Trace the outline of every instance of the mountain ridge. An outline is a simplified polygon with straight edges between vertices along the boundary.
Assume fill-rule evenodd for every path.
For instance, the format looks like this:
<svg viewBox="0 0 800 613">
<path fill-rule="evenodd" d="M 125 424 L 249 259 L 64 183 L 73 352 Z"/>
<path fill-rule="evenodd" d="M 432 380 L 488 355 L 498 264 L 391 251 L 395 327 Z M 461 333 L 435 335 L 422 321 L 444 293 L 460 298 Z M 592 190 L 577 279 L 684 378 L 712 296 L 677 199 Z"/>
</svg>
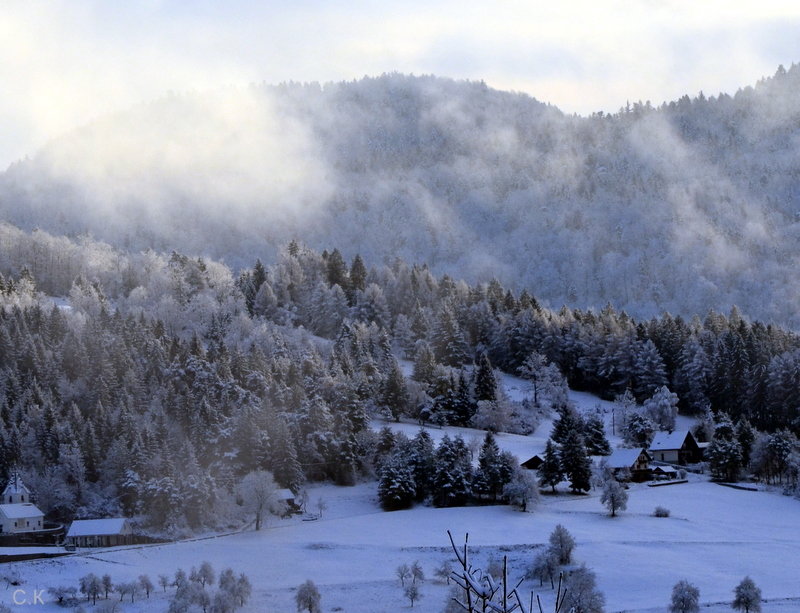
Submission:
<svg viewBox="0 0 800 613">
<path fill-rule="evenodd" d="M 71 235 L 88 233 L 122 248 L 169 250 L 208 255 L 240 267 L 273 255 L 279 246 L 296 237 L 313 247 L 338 246 L 346 256 L 359 252 L 372 261 L 427 261 L 437 270 L 475 281 L 492 277 L 518 287 L 528 287 L 548 303 L 599 307 L 610 301 L 634 314 L 647 315 L 664 310 L 683 314 L 728 309 L 734 302 L 755 317 L 796 327 L 800 321 L 792 306 L 799 297 L 795 248 L 800 232 L 800 109 L 793 101 L 800 90 L 800 69 L 794 66 L 732 95 L 686 97 L 657 107 L 636 102 L 613 115 L 570 116 L 525 94 L 502 92 L 479 82 L 391 74 L 344 83 L 267 86 L 170 97 L 106 118 L 60 139 L 29 160 L 15 164 L 0 176 L 0 216 L 18 227 Z"/>
</svg>

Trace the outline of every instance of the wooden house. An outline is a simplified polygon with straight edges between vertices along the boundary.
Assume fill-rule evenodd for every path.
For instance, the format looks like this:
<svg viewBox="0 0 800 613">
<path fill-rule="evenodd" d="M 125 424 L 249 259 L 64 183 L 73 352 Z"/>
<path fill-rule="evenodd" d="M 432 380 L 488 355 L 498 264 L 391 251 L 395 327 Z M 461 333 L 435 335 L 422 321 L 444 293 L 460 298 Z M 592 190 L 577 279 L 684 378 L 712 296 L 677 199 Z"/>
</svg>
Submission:
<svg viewBox="0 0 800 613">
<path fill-rule="evenodd" d="M 67 544 L 82 547 L 106 547 L 129 544 L 133 543 L 133 532 L 129 521 L 125 518 L 111 518 L 107 519 L 99 519 L 77 520 L 73 521 L 67 533 L 66 540 Z"/>
<path fill-rule="evenodd" d="M 543 462 L 543 458 L 538 455 L 534 455 L 524 462 L 522 462 L 520 466 L 526 469 L 531 470 L 536 470 L 540 467 Z"/>
<path fill-rule="evenodd" d="M 702 460 L 702 453 L 693 435 L 688 430 L 670 432 L 657 432 L 650 446 L 649 452 L 654 461 L 682 465 L 695 463 Z"/>
<path fill-rule="evenodd" d="M 642 481 L 646 480 L 650 477 L 651 471 L 649 463 L 652 459 L 645 449 L 637 448 L 630 449 L 624 448 L 615 449 L 612 454 L 603 460 L 616 476 L 620 477 L 628 471 L 631 479 L 635 481 Z"/>
</svg>

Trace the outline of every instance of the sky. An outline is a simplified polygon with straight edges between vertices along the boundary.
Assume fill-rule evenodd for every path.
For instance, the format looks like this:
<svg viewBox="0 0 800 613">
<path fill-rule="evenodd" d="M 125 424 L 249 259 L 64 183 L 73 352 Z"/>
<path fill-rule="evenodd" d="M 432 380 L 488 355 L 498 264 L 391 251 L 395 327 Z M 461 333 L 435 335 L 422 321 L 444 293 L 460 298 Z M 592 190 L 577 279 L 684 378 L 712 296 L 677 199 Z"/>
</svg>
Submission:
<svg viewBox="0 0 800 613">
<path fill-rule="evenodd" d="M 193 0 L 131 0 L 125 3 L 102 0 L 0 0 L 0 169 L 46 145 L 47 141 L 99 117 L 175 92 L 198 91 L 263 82 L 351 80 L 393 71 L 484 81 L 494 88 L 524 92 L 571 113 L 614 112 L 628 101 L 649 100 L 655 105 L 687 94 L 733 92 L 800 60 L 800 3 L 771 0 L 752 2 L 708 0 L 539 1 L 409 0 L 394 3 L 382 0 Z"/>
</svg>

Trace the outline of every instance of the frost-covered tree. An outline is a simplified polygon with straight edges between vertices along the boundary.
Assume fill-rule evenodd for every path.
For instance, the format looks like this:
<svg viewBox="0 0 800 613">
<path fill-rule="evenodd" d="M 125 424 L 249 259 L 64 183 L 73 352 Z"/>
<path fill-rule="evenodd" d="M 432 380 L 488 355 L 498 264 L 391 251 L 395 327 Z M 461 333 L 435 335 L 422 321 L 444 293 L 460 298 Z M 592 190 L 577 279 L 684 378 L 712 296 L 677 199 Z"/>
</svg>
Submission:
<svg viewBox="0 0 800 613">
<path fill-rule="evenodd" d="M 606 456 L 612 453 L 611 448 L 605 433 L 605 427 L 602 416 L 596 413 L 584 418 L 584 441 L 589 455 L 599 455 Z"/>
<path fill-rule="evenodd" d="M 549 537 L 549 545 L 556 555 L 560 565 L 571 564 L 572 554 L 576 544 L 574 539 L 567 529 L 563 525 L 558 524 Z"/>
<path fill-rule="evenodd" d="M 560 565 L 559 555 L 555 548 L 551 546 L 540 550 L 534 559 L 528 573 L 530 577 L 539 580 L 539 585 L 542 586 L 545 580 L 549 580 L 552 589 L 554 586 L 554 579 L 558 572 Z"/>
<path fill-rule="evenodd" d="M 472 471 L 470 453 L 462 438 L 458 436 L 452 439 L 445 434 L 437 448 L 435 456 L 435 471 L 433 481 L 433 502 L 435 506 L 443 507 L 464 505 L 472 494 Z"/>
<path fill-rule="evenodd" d="M 647 448 L 649 447 L 655 433 L 655 425 L 649 418 L 637 413 L 633 412 L 628 414 L 627 418 L 623 426 L 622 431 L 623 439 L 628 446 L 634 447 Z"/>
<path fill-rule="evenodd" d="M 733 610 L 742 611 L 746 613 L 761 613 L 762 592 L 748 575 L 737 585 L 734 591 L 734 600 L 732 604 Z"/>
<path fill-rule="evenodd" d="M 503 488 L 503 496 L 510 504 L 515 506 L 523 512 L 531 511 L 536 507 L 539 501 L 539 490 L 536 478 L 530 471 L 516 466 L 511 479 Z"/>
<path fill-rule="evenodd" d="M 416 488 L 413 470 L 404 454 L 396 453 L 382 466 L 378 488 L 378 496 L 383 508 L 390 511 L 404 509 L 411 506 L 416 496 Z"/>
<path fill-rule="evenodd" d="M 563 601 L 563 610 L 578 613 L 604 613 L 605 596 L 597 589 L 595 573 L 583 565 L 567 573 L 564 585 L 565 597 Z"/>
<path fill-rule="evenodd" d="M 241 481 L 238 490 L 246 509 L 255 516 L 255 529 L 260 530 L 265 514 L 280 512 L 280 503 L 278 499 L 278 486 L 271 473 L 264 471 L 253 471 L 245 476 Z"/>
<path fill-rule="evenodd" d="M 411 607 L 413 608 L 415 602 L 421 598 L 421 593 L 418 586 L 412 583 L 404 588 L 404 593 L 405 597 L 409 600 Z"/>
<path fill-rule="evenodd" d="M 675 422 L 677 417 L 678 397 L 665 386 L 660 386 L 653 395 L 644 402 L 643 407 L 645 415 L 658 426 L 659 430 L 672 432 L 675 427 Z"/>
<path fill-rule="evenodd" d="M 313 581 L 309 579 L 298 587 L 295 597 L 298 612 L 315 613 L 321 613 L 321 595 Z"/>
<path fill-rule="evenodd" d="M 700 609 L 699 604 L 700 592 L 698 588 L 686 580 L 680 580 L 673 588 L 669 608 L 669 613 L 698 613 Z"/>
<path fill-rule="evenodd" d="M 615 517 L 618 511 L 623 511 L 627 508 L 628 494 L 624 487 L 612 476 L 605 479 L 602 486 L 601 503 L 607 507 L 612 517 Z"/>
</svg>

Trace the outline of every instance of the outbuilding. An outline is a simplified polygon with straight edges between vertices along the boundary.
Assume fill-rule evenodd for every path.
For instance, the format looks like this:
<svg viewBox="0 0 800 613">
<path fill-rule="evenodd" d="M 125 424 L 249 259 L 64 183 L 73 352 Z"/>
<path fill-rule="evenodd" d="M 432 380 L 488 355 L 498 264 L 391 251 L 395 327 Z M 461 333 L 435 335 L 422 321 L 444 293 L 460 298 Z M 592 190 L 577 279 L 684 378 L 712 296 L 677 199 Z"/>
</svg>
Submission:
<svg viewBox="0 0 800 613">
<path fill-rule="evenodd" d="M 82 547 L 106 547 L 131 544 L 133 540 L 133 532 L 128 518 L 109 518 L 100 519 L 76 520 L 72 522 L 66 537 L 67 544 Z"/>
</svg>

